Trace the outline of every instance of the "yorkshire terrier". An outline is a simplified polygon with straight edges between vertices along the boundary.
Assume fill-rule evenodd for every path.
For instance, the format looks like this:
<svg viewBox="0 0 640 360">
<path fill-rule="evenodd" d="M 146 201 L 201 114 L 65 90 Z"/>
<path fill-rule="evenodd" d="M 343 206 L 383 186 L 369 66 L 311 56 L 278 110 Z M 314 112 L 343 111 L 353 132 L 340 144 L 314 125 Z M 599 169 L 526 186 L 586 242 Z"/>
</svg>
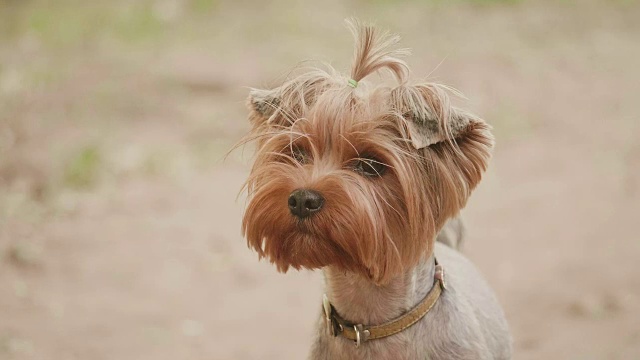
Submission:
<svg viewBox="0 0 640 360">
<path fill-rule="evenodd" d="M 351 20 L 349 24 L 356 40 L 355 55 L 350 77 L 342 76 L 330 68 L 314 69 L 292 77 L 279 87 L 269 90 L 252 89 L 248 100 L 252 130 L 248 138 L 257 143 L 257 155 L 247 182 L 248 203 L 241 226 L 249 246 L 284 273 L 289 269 L 323 269 L 326 290 L 316 339 L 309 359 L 511 359 L 511 340 L 505 316 L 492 291 L 474 266 L 455 249 L 462 237 L 457 217 L 487 167 L 493 145 L 493 137 L 485 121 L 450 104 L 448 87 L 431 83 L 409 84 L 407 64 L 401 59 L 409 51 L 393 48 L 399 38 Z M 394 86 L 362 82 L 364 78 L 381 70 L 389 70 L 395 77 Z"/>
</svg>

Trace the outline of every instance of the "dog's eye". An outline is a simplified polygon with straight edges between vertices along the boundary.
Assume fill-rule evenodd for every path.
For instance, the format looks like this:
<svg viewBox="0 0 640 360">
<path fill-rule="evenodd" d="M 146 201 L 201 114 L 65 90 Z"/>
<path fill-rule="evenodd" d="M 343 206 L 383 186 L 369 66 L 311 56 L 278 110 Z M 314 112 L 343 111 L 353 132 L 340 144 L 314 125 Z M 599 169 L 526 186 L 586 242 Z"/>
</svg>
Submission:
<svg viewBox="0 0 640 360">
<path fill-rule="evenodd" d="M 382 176 L 386 170 L 387 166 L 383 163 L 377 159 L 373 157 L 364 157 L 356 160 L 353 166 L 353 170 L 365 176 Z"/>
<path fill-rule="evenodd" d="M 292 151 L 292 157 L 300 164 L 304 164 L 308 163 L 310 159 L 308 154 L 307 153 L 304 149 L 298 147 L 294 147 Z"/>
</svg>

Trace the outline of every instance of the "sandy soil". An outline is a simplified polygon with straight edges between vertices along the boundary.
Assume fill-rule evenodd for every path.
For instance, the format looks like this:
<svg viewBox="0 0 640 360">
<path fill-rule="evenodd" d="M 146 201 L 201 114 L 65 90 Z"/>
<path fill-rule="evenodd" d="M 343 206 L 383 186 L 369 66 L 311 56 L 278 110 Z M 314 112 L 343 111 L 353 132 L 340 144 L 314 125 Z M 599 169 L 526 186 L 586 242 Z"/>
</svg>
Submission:
<svg viewBox="0 0 640 360">
<path fill-rule="evenodd" d="M 224 154 L 247 130 L 243 105 L 246 87 L 273 84 L 302 58 L 328 60 L 345 69 L 352 49 L 341 19 L 354 14 L 400 32 L 415 54 L 410 61 L 416 75 L 451 84 L 466 94 L 465 106 L 483 115 L 494 126 L 498 144 L 490 170 L 464 212 L 469 229 L 465 252 L 486 276 L 503 303 L 514 334 L 516 359 L 640 359 L 640 240 L 636 232 L 640 205 L 640 70 L 636 67 L 640 56 L 640 5 L 630 1 L 541 2 L 461 1 L 454 4 L 411 2 L 331 2 L 313 5 L 168 1 L 132 3 L 122 0 L 109 5 L 73 6 L 64 1 L 54 8 L 40 2 L 0 2 L 0 122 L 0 359 L 300 359 L 306 356 L 320 304 L 321 274 L 308 272 L 280 274 L 249 250 L 239 233 L 244 196 L 236 197 L 249 170 L 251 147 Z"/>
</svg>

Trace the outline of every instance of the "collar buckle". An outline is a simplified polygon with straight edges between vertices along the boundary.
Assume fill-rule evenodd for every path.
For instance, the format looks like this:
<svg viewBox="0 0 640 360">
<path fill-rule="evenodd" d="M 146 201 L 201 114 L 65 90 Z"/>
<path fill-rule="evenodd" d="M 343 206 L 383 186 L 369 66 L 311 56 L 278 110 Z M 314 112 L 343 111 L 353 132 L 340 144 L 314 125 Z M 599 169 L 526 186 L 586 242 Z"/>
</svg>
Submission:
<svg viewBox="0 0 640 360">
<path fill-rule="evenodd" d="M 357 348 L 361 345 L 359 344 L 366 342 L 369 338 L 370 334 L 370 330 L 364 329 L 364 324 L 358 324 L 353 326 L 356 335 L 355 344 L 356 348 Z"/>
</svg>

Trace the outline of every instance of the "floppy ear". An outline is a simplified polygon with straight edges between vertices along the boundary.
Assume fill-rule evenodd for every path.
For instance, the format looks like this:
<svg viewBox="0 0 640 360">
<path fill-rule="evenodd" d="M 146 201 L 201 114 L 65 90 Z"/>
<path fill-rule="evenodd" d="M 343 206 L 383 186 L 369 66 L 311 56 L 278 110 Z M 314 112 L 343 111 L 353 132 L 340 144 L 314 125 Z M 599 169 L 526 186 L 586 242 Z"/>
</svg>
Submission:
<svg viewBox="0 0 640 360">
<path fill-rule="evenodd" d="M 405 120 L 411 142 L 416 149 L 421 149 L 442 142 L 454 142 L 465 135 L 467 131 L 476 124 L 484 124 L 484 121 L 474 115 L 451 106 L 448 95 L 443 87 L 435 84 L 425 84 L 413 86 L 400 86 L 391 91 L 392 106 L 395 111 L 400 113 Z"/>
</svg>

